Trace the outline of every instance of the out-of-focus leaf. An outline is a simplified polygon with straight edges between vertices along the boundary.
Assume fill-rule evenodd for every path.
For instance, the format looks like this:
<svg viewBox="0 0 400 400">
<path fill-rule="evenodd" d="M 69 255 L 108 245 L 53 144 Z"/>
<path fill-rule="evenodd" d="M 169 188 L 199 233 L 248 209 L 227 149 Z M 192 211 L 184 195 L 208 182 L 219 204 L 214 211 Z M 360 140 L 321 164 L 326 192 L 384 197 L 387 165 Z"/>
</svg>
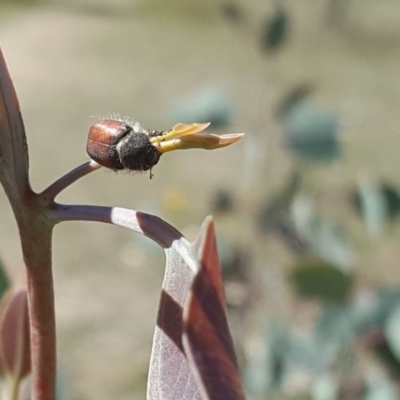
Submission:
<svg viewBox="0 0 400 400">
<path fill-rule="evenodd" d="M 206 220 L 197 241 L 199 248 L 199 259 L 200 269 L 194 280 L 190 295 L 184 308 L 183 345 L 187 356 L 191 361 L 192 367 L 196 368 L 195 376 L 199 381 L 200 391 L 204 400 L 208 399 L 213 400 L 224 399 L 228 400 L 245 399 L 244 395 L 234 349 L 227 318 L 221 274 L 218 257 L 214 228 L 211 220 Z"/>
<path fill-rule="evenodd" d="M 281 121 L 288 116 L 293 109 L 300 104 L 300 102 L 309 96 L 312 90 L 311 86 L 307 84 L 301 84 L 293 88 L 290 92 L 285 95 L 278 105 L 275 114 L 278 121 Z"/>
<path fill-rule="evenodd" d="M 389 218 L 393 218 L 399 215 L 400 213 L 400 196 L 398 190 L 392 185 L 388 183 L 382 181 L 381 185 L 381 189 L 384 196 L 386 200 L 388 215 Z"/>
<path fill-rule="evenodd" d="M 243 16 L 242 14 L 242 10 L 239 5 L 238 3 L 231 1 L 225 1 L 225 2 L 221 4 L 220 8 L 223 15 L 229 20 L 234 23 L 237 23 L 241 21 Z"/>
<path fill-rule="evenodd" d="M 292 201 L 298 190 L 301 184 L 301 176 L 295 172 L 289 176 L 284 185 L 278 193 L 270 199 L 268 199 L 267 203 L 263 206 L 260 213 L 258 217 L 258 223 L 260 227 L 264 230 L 268 230 L 274 227 L 277 220 L 281 218 L 281 213 L 287 214 L 290 208 Z"/>
<path fill-rule="evenodd" d="M 281 190 L 264 204 L 262 206 L 260 211 L 257 216 L 257 224 L 261 233 L 273 233 L 278 235 L 288 245 L 289 249 L 298 254 L 304 254 L 307 250 L 307 246 L 297 232 L 291 219 L 290 208 L 292 201 L 301 184 L 301 177 L 295 171 L 287 180 Z"/>
<path fill-rule="evenodd" d="M 353 202 L 356 209 L 362 216 L 366 224 L 368 232 L 373 236 L 377 236 L 381 231 L 384 223 L 398 216 L 400 212 L 400 197 L 398 192 L 394 186 L 386 182 L 374 183 L 362 181 L 364 182 L 359 183 L 358 188 L 353 197 Z"/>
<path fill-rule="evenodd" d="M 375 236 L 379 235 L 387 216 L 387 205 L 385 197 L 378 185 L 363 181 L 359 183 L 358 191 L 355 200 L 366 225 L 368 232 L 371 236 Z"/>
<path fill-rule="evenodd" d="M 269 383 L 268 380 L 269 373 L 268 366 L 268 353 L 266 348 L 267 344 L 263 338 L 256 336 L 258 337 L 253 337 L 245 342 L 247 360 L 243 374 L 243 378 L 245 383 L 246 391 L 253 398 L 262 398 L 268 390 Z"/>
<path fill-rule="evenodd" d="M 10 286 L 10 281 L 8 275 L 7 275 L 5 267 L 1 260 L 0 261 L 0 300 L 1 300 L 5 292 Z"/>
<path fill-rule="evenodd" d="M 381 329 L 385 325 L 388 318 L 391 314 L 393 310 L 400 306 L 400 287 L 387 287 L 374 291 L 360 293 L 356 296 L 349 306 L 349 315 L 355 328 L 358 333 L 362 334 L 378 328 Z"/>
<path fill-rule="evenodd" d="M 293 200 L 291 207 L 291 216 L 298 234 L 306 241 L 314 254 L 317 255 L 327 262 L 341 267 L 345 269 L 349 268 L 354 260 L 354 255 L 352 251 L 348 246 L 342 228 L 333 224 L 328 221 L 323 219 L 315 213 L 314 206 L 312 199 L 304 195 L 298 195 Z"/>
<path fill-rule="evenodd" d="M 14 381 L 18 383 L 21 380 L 30 372 L 30 336 L 28 310 L 27 295 L 26 287 L 20 287 L 18 288 L 10 288 L 6 293 L 0 303 L 0 369 L 3 376 L 7 375 Z"/>
<path fill-rule="evenodd" d="M 346 242 L 344 233 L 342 227 L 336 226 L 327 221 L 326 221 L 320 219 L 316 221 L 314 233 L 311 243 L 311 246 L 314 252 L 326 261 L 347 269 L 351 265 L 354 260 L 354 254 L 348 246 Z"/>
<path fill-rule="evenodd" d="M 232 192 L 225 189 L 218 189 L 213 195 L 211 207 L 214 214 L 224 213 L 228 213 L 234 210 L 234 196 Z"/>
<path fill-rule="evenodd" d="M 172 112 L 172 119 L 175 121 L 181 121 L 185 123 L 192 123 L 193 121 L 204 122 L 209 122 L 216 128 L 223 127 L 229 124 L 232 118 L 232 105 L 226 93 L 219 89 L 213 88 L 208 88 L 200 91 L 178 104 Z"/>
<path fill-rule="evenodd" d="M 150 365 L 148 385 L 148 400 L 164 400 L 187 399 L 200 400 L 221 399 L 244 399 L 243 395 L 240 391 L 241 386 L 226 318 L 220 273 L 212 220 L 208 218 L 203 225 L 200 234 L 194 243 L 188 243 L 183 237 L 177 238 L 168 245 L 164 244 L 167 260 L 166 271 L 162 291 Z M 140 221 L 142 228 L 147 230 L 144 221 Z M 217 395 L 213 391 L 217 389 L 222 391 Z M 148 234 L 151 238 L 154 233 Z M 177 236 L 175 232 L 171 237 Z M 182 342 L 183 333 L 185 338 Z"/>
<path fill-rule="evenodd" d="M 335 400 L 338 398 L 339 386 L 337 378 L 330 374 L 324 374 L 319 376 L 318 376 L 313 385 L 312 390 L 312 400 Z"/>
<path fill-rule="evenodd" d="M 222 273 L 224 278 L 229 278 L 244 280 L 248 277 L 249 273 L 250 256 L 247 251 L 247 249 L 243 248 L 240 244 L 227 240 L 219 240 L 218 251 L 220 255 L 220 261 Z"/>
<path fill-rule="evenodd" d="M 287 116 L 282 124 L 282 127 L 284 132 L 286 145 L 300 160 L 311 162 L 328 162 L 338 158 L 340 155 L 340 149 L 338 139 L 338 135 L 339 127 L 338 118 L 334 115 L 318 109 L 311 103 L 302 100 L 297 106 L 293 107 L 291 111 Z"/>
<path fill-rule="evenodd" d="M 395 388 L 391 382 L 384 380 L 377 380 L 373 381 L 371 380 L 368 384 L 366 393 L 363 400 L 394 400 L 399 399 Z"/>
<path fill-rule="evenodd" d="M 31 191 L 29 182 L 28 171 L 29 166 L 27 145 L 24 126 L 16 93 L 1 50 L 0 51 L 0 181 L 4 188 L 9 198 L 13 209 L 16 210 L 21 202 Z"/>
<path fill-rule="evenodd" d="M 283 44 L 287 37 L 288 31 L 288 14 L 282 9 L 280 8 L 276 10 L 274 15 L 266 21 L 263 27 L 261 35 L 261 47 L 263 51 L 270 52 L 278 49 Z"/>
<path fill-rule="evenodd" d="M 400 361 L 400 305 L 398 305 L 391 313 L 385 325 L 385 332 L 388 344 L 396 357 Z"/>
<path fill-rule="evenodd" d="M 380 360 L 383 367 L 387 370 L 389 375 L 397 381 L 400 379 L 400 363 L 398 355 L 394 353 L 388 341 L 384 331 L 376 329 L 363 337 L 363 344 L 366 344 L 368 349 L 372 350 L 376 357 Z"/>
<path fill-rule="evenodd" d="M 269 383 L 271 388 L 276 389 L 281 389 L 283 382 L 287 366 L 286 366 L 290 345 L 290 341 L 288 329 L 284 322 L 279 320 L 273 320 L 270 324 L 268 336 L 267 338 L 269 346 Z"/>
<path fill-rule="evenodd" d="M 319 349 L 319 354 L 323 354 L 324 358 L 330 363 L 334 362 L 339 352 L 347 349 L 348 346 L 353 342 L 354 334 L 351 323 L 346 312 L 346 309 L 342 306 L 329 304 L 324 307 L 319 317 L 315 331 L 315 342 Z"/>
<path fill-rule="evenodd" d="M 298 294 L 308 298 L 316 298 L 327 302 L 336 303 L 342 303 L 346 302 L 349 296 L 352 285 L 352 277 L 340 270 L 318 259 L 302 259 L 295 266 L 291 276 L 291 280 Z"/>
<path fill-rule="evenodd" d="M 348 312 L 349 318 L 354 328 L 356 333 L 361 334 L 377 327 L 382 324 L 381 313 L 378 296 L 376 293 L 371 291 L 372 292 L 366 292 L 356 293 L 352 300 L 353 300 L 348 306 Z"/>
<path fill-rule="evenodd" d="M 264 337 L 258 335 L 251 340 L 247 345 L 247 359 L 246 368 L 244 371 L 244 378 L 246 383 L 246 387 L 254 398 L 264 398 L 266 393 L 270 390 L 280 390 L 286 377 L 287 367 L 287 363 L 290 353 L 291 340 L 290 333 L 287 326 L 283 320 L 279 319 L 274 319 L 268 322 L 267 329 L 261 329 L 265 332 Z"/>
</svg>

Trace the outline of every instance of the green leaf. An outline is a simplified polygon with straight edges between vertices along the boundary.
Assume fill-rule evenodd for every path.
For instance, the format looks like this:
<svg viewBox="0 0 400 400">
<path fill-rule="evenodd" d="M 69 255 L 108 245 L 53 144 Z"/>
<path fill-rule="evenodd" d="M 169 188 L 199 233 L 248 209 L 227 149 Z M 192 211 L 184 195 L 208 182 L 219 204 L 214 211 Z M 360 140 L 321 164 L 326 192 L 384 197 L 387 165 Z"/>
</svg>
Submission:
<svg viewBox="0 0 400 400">
<path fill-rule="evenodd" d="M 283 123 L 283 129 L 288 149 L 294 153 L 300 160 L 311 162 L 327 162 L 336 159 L 340 156 L 340 149 L 338 139 L 338 131 L 339 129 L 338 118 L 334 115 L 318 109 L 313 104 L 303 101 L 292 109 Z"/>
<path fill-rule="evenodd" d="M 297 263 L 291 276 L 291 280 L 298 294 L 308 298 L 315 298 L 326 302 L 335 303 L 342 303 L 346 302 L 349 296 L 352 285 L 352 277 L 340 270 L 318 259 L 303 259 Z"/>
</svg>

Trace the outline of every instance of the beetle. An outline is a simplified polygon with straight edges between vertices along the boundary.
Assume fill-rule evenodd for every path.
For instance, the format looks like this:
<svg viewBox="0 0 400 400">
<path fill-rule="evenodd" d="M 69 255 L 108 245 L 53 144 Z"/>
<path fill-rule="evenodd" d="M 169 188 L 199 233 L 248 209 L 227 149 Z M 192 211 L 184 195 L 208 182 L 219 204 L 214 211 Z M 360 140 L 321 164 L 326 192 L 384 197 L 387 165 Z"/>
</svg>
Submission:
<svg viewBox="0 0 400 400">
<path fill-rule="evenodd" d="M 201 134 L 211 123 L 195 123 L 189 124 L 177 123 L 168 131 L 145 130 L 136 122 L 132 125 L 120 119 L 105 119 L 90 127 L 86 148 L 89 156 L 100 165 L 115 171 L 123 170 L 134 171 L 150 171 L 150 178 L 153 178 L 152 169 L 158 162 L 162 154 L 175 150 L 184 149 L 199 148 L 210 150 L 227 146 L 241 139 L 244 134 L 228 134 L 224 135 L 206 134 Z"/>
<path fill-rule="evenodd" d="M 164 135 L 164 131 L 149 131 L 143 130 L 137 123 L 133 126 L 121 120 L 105 119 L 93 125 L 92 125 L 89 131 L 86 150 L 89 156 L 100 165 L 113 170 L 147 171 L 150 170 L 150 178 L 153 177 L 151 170 L 158 162 L 162 154 L 159 149 L 157 143 L 153 143 L 149 140 L 153 137 Z"/>
</svg>

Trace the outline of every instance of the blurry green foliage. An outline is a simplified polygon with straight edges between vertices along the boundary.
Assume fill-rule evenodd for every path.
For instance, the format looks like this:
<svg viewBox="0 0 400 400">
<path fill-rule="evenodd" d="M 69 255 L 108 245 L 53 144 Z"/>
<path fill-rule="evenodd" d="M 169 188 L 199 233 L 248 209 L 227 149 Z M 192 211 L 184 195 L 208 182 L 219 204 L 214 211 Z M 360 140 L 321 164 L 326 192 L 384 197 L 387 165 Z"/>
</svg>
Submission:
<svg viewBox="0 0 400 400">
<path fill-rule="evenodd" d="M 292 340 L 289 329 L 284 321 L 279 318 L 269 320 L 267 328 L 263 330 L 264 338 L 260 337 L 251 345 L 251 357 L 248 361 L 247 367 L 244 373 L 244 378 L 248 393 L 259 398 L 264 398 L 267 392 L 268 394 L 281 389 L 284 381 L 287 370 L 287 364 L 290 357 L 291 342 Z"/>
<path fill-rule="evenodd" d="M 331 374 L 326 373 L 317 377 L 314 383 L 312 391 L 313 400 L 337 400 L 339 390 L 338 379 Z"/>
<path fill-rule="evenodd" d="M 288 28 L 289 22 L 287 13 L 282 9 L 278 8 L 273 16 L 266 21 L 262 30 L 261 39 L 261 46 L 262 50 L 266 52 L 270 52 L 279 49 L 284 42 L 287 38 L 288 34 Z"/>
<path fill-rule="evenodd" d="M 383 380 L 376 379 L 378 380 L 371 380 L 368 385 L 366 394 L 363 400 L 397 400 L 398 398 L 396 390 L 392 384 L 388 381 Z"/>
<path fill-rule="evenodd" d="M 351 345 L 354 338 L 354 333 L 353 328 L 347 314 L 346 309 L 343 305 L 333 304 L 331 303 L 324 306 L 320 315 L 319 316 L 315 329 L 315 341 L 319 354 L 324 357 L 328 365 L 333 363 L 343 349 Z M 346 283 L 340 283 L 336 286 L 340 289 L 345 286 Z M 346 299 L 334 299 L 333 301 L 339 300 L 339 302 Z M 331 287 L 328 287 L 327 292 L 331 291 Z M 333 300 L 329 299 L 326 301 L 330 302 Z M 326 287 L 325 283 L 322 287 Z M 347 295 L 343 295 L 343 297 L 347 297 Z M 336 277 L 332 280 L 335 281 Z"/>
<path fill-rule="evenodd" d="M 227 94 L 222 90 L 215 88 L 207 88 L 199 91 L 190 97 L 189 97 L 176 106 L 172 112 L 172 120 L 184 123 L 191 123 L 195 122 L 200 123 L 209 121 L 214 129 L 228 125 L 231 121 L 233 112 L 231 102 Z"/>
<path fill-rule="evenodd" d="M 306 101 L 300 101 L 298 104 L 292 105 L 290 110 L 281 124 L 284 133 L 286 145 L 291 152 L 301 160 L 311 162 L 328 162 L 337 159 L 340 155 L 340 148 L 338 138 L 339 125 L 337 116 L 318 109 L 313 104 Z"/>
<path fill-rule="evenodd" d="M 400 196 L 396 188 L 392 185 L 386 182 L 373 183 L 373 182 L 364 181 L 358 184 L 358 188 L 353 195 L 352 200 L 355 208 L 364 220 L 368 231 L 372 236 L 376 236 L 380 234 L 385 223 L 397 217 L 400 213 Z"/>
<path fill-rule="evenodd" d="M 312 89 L 311 85 L 303 83 L 291 89 L 288 93 L 284 95 L 277 107 L 275 113 L 275 115 L 278 121 L 281 121 L 288 116 L 293 109 L 302 101 L 306 99 L 311 93 Z"/>
<path fill-rule="evenodd" d="M 0 261 L 0 300 L 3 296 L 3 295 L 5 292 L 10 286 L 10 281 L 8 276 L 6 273 L 5 267 L 1 260 Z"/>
<path fill-rule="evenodd" d="M 369 291 L 356 296 L 348 306 L 349 316 L 357 333 L 362 335 L 364 333 L 384 326 L 388 318 L 394 309 L 400 305 L 400 287 L 394 287 L 392 288 L 388 287 L 386 288 L 382 288 L 375 291 Z"/>
<path fill-rule="evenodd" d="M 262 206 L 257 216 L 257 227 L 262 234 L 273 233 L 282 238 L 290 250 L 298 254 L 304 254 L 307 250 L 307 246 L 303 239 L 299 236 L 291 219 L 290 210 L 291 204 L 294 197 L 301 186 L 301 177 L 296 171 L 289 176 L 281 189 L 279 189 L 277 193 L 266 201 Z"/>
<path fill-rule="evenodd" d="M 385 328 L 385 335 L 387 339 L 388 344 L 397 360 L 400 360 L 400 303 L 392 311 L 389 316 L 388 320 L 386 321 Z M 400 368 L 399 371 L 400 373 Z"/>
<path fill-rule="evenodd" d="M 225 189 L 219 188 L 213 195 L 211 203 L 211 207 L 213 214 L 228 213 L 234 211 L 234 194 L 230 191 Z"/>
<path fill-rule="evenodd" d="M 319 259 L 299 259 L 294 267 L 290 279 L 297 293 L 302 296 L 309 298 L 313 298 L 332 303 L 345 303 L 348 299 L 352 285 L 353 280 L 351 276 Z"/>
<path fill-rule="evenodd" d="M 400 380 L 400 364 L 399 359 L 397 354 L 395 354 L 392 348 L 394 344 L 394 346 L 398 346 L 398 339 L 395 339 L 396 344 L 392 342 L 389 342 L 383 332 L 378 332 L 383 334 L 379 339 L 371 348 L 373 352 L 381 362 L 383 366 L 391 377 L 396 380 Z"/>
<path fill-rule="evenodd" d="M 270 322 L 267 338 L 270 357 L 269 359 L 270 387 L 274 389 L 279 389 L 282 385 L 284 378 L 286 366 L 286 361 L 288 357 L 290 345 L 290 335 L 287 327 L 284 321 L 275 319 Z"/>
<path fill-rule="evenodd" d="M 325 219 L 316 212 L 313 200 L 309 197 L 303 194 L 299 194 L 293 198 L 290 210 L 292 220 L 298 234 L 307 244 L 310 252 L 318 256 L 327 262 L 345 268 L 349 268 L 353 262 L 354 256 L 352 250 L 349 248 L 343 228 Z"/>
</svg>

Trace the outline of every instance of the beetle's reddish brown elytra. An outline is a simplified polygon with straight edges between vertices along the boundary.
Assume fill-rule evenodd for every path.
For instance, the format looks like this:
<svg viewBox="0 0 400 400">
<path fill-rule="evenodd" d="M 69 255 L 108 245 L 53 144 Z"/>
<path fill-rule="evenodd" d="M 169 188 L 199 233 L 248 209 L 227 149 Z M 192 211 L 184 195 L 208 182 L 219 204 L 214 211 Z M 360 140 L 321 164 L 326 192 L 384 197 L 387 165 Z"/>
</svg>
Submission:
<svg viewBox="0 0 400 400">
<path fill-rule="evenodd" d="M 156 144 L 150 142 L 150 137 L 160 136 L 164 132 L 150 131 L 140 131 L 135 129 L 124 121 L 107 119 L 94 124 L 90 129 L 87 144 L 87 152 L 90 157 L 99 164 L 107 168 L 115 170 L 145 171 L 149 170 L 158 163 L 161 153 L 158 149 Z"/>
</svg>

